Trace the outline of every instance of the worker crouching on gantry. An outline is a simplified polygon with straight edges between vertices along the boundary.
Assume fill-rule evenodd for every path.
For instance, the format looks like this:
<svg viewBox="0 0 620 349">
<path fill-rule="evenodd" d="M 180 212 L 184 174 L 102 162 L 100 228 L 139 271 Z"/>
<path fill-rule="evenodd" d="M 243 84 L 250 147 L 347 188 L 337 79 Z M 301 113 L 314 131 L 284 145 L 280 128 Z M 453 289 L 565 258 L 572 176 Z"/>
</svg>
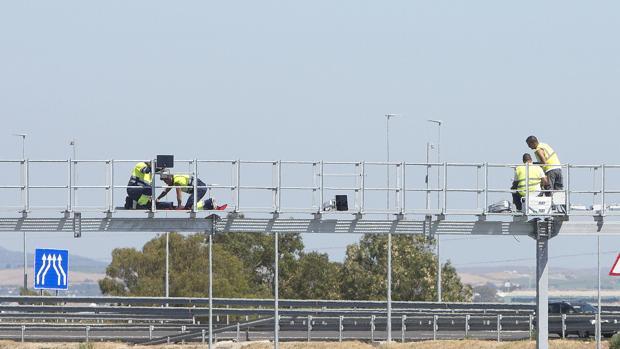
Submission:
<svg viewBox="0 0 620 349">
<path fill-rule="evenodd" d="M 541 183 L 545 187 L 549 186 L 549 181 L 543 170 L 540 166 L 533 164 L 530 154 L 524 153 L 522 158 L 524 165 L 517 166 L 515 170 L 515 175 L 511 189 L 517 191 L 512 193 L 513 198 L 513 202 L 517 210 L 522 211 L 522 200 L 526 195 L 526 191 L 529 191 L 529 197 L 541 195 Z"/>
<path fill-rule="evenodd" d="M 176 186 L 176 193 L 178 208 L 182 208 L 186 210 L 191 210 L 194 203 L 194 176 L 176 174 L 172 174 L 167 170 L 163 170 L 160 174 L 160 179 L 168 186 Z M 207 193 L 206 184 L 198 178 L 196 180 L 196 210 L 208 210 L 221 209 L 220 207 L 216 207 L 213 199 L 210 198 L 203 201 L 202 199 Z M 157 201 L 163 198 L 172 188 L 168 187 L 158 196 Z M 182 192 L 188 193 L 189 197 L 183 207 L 182 203 Z"/>
<path fill-rule="evenodd" d="M 535 155 L 538 161 L 537 164 L 541 165 L 548 179 L 548 184 L 544 188 L 552 191 L 563 190 L 563 180 L 560 160 L 556 152 L 548 144 L 539 142 L 535 136 L 530 136 L 525 140 L 529 148 L 535 151 Z M 552 196 L 552 192 L 547 192 L 546 196 Z"/>
<path fill-rule="evenodd" d="M 125 201 L 125 209 L 150 208 L 150 203 L 152 195 L 152 187 L 153 171 L 149 161 L 144 161 L 136 164 L 133 169 L 127 187 L 127 197 Z M 156 173 L 162 169 L 156 168 Z"/>
</svg>

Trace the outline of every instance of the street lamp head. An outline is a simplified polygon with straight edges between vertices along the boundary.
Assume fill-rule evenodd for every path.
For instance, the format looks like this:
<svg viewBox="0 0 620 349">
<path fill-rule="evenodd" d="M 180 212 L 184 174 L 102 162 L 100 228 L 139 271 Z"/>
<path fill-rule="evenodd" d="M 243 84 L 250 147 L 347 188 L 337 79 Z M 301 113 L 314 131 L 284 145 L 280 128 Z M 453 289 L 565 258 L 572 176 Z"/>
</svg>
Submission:
<svg viewBox="0 0 620 349">
<path fill-rule="evenodd" d="M 429 122 L 438 124 L 440 127 L 442 123 L 442 120 L 440 120 L 428 119 L 427 121 Z"/>
<path fill-rule="evenodd" d="M 20 137 L 24 138 L 27 137 L 27 134 L 21 133 L 17 133 L 19 134 L 13 134 L 13 136 Z"/>
<path fill-rule="evenodd" d="M 385 114 L 385 117 L 388 119 L 396 117 L 399 117 L 403 115 L 399 114 L 393 114 L 389 113 L 391 114 Z"/>
</svg>

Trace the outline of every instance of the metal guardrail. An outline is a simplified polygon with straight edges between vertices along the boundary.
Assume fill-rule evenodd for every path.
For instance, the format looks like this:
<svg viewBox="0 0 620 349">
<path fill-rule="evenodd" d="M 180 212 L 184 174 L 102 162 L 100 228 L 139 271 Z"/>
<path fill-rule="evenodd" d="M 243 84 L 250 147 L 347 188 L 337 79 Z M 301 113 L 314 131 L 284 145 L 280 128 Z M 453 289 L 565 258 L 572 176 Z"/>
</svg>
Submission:
<svg viewBox="0 0 620 349">
<path fill-rule="evenodd" d="M 117 296 L 0 296 L 0 303 L 39 304 L 95 304 L 127 306 L 144 305 L 153 305 L 161 307 L 168 306 L 208 306 L 210 298 L 192 297 L 139 297 Z M 458 311 L 501 312 L 534 312 L 534 303 L 498 303 L 434 302 L 412 301 L 392 301 L 392 307 L 404 309 L 454 312 Z M 365 309 L 386 309 L 387 301 L 371 300 L 339 300 L 309 299 L 279 299 L 280 307 L 312 308 Z M 238 306 L 270 308 L 274 306 L 274 299 L 232 298 L 212 298 L 212 304 L 216 306 Z M 620 305 L 604 305 L 602 311 L 609 313 L 620 313 Z"/>
<path fill-rule="evenodd" d="M 219 334 L 239 339 L 241 329 L 249 335 L 270 337 L 275 325 L 272 299 L 213 298 L 211 303 L 218 307 L 208 308 L 208 298 L 173 297 L 78 297 L 2 296 L 0 308 L 0 338 L 19 340 L 64 340 L 72 341 L 95 340 L 122 340 L 128 342 L 161 343 L 187 341 L 204 341 L 208 337 L 216 339 Z M 417 339 L 464 338 L 468 337 L 505 340 L 531 337 L 536 319 L 533 304 L 407 302 L 393 302 L 391 325 L 394 337 L 404 341 Z M 334 340 L 353 339 L 375 341 L 385 339 L 387 331 L 386 302 L 377 301 L 316 300 L 279 300 L 279 319 L 280 339 Z M 586 336 L 594 333 L 594 314 L 561 316 L 553 315 L 549 316 L 549 331 L 560 336 L 577 335 Z M 605 306 L 603 333 L 610 334 L 620 330 L 620 306 Z M 213 333 L 209 336 L 208 327 L 199 324 L 209 317 L 210 312 L 213 317 Z M 238 324 L 229 320 L 243 318 L 247 320 Z"/>
<path fill-rule="evenodd" d="M 137 305 L 178 306 L 182 305 L 191 306 L 206 306 L 210 303 L 208 298 L 183 297 L 125 297 L 105 296 L 101 297 L 45 296 L 0 296 L 0 303 L 41 304 L 76 304 L 85 303 L 102 304 Z M 403 309 L 443 311 L 478 311 L 531 312 L 535 309 L 533 304 L 525 303 L 476 303 L 392 301 L 392 307 Z M 307 300 L 279 299 L 279 307 L 311 308 L 368 309 L 375 308 L 384 310 L 387 306 L 387 301 L 325 300 Z M 224 298 L 212 298 L 213 305 L 220 306 L 242 306 L 270 308 L 274 306 L 274 299 Z"/>
<path fill-rule="evenodd" d="M 15 318 L 17 314 L 27 318 L 36 318 L 40 312 L 49 318 L 56 312 L 58 319 L 77 315 L 81 317 L 85 314 L 95 314 L 109 319 L 122 318 L 135 318 L 139 316 L 156 320 L 191 320 L 203 317 L 208 317 L 210 311 L 216 316 L 268 316 L 274 313 L 273 309 L 257 308 L 218 308 L 196 307 L 187 308 L 171 307 L 154 308 L 150 307 L 125 307 L 107 306 L 91 307 L 43 305 L 39 306 L 17 305 L 0 306 L 0 318 L 4 317 Z M 311 308 L 285 309 L 279 308 L 279 314 L 293 316 L 304 316 L 308 315 L 323 316 L 355 315 L 360 316 L 383 315 L 386 311 L 382 309 L 315 309 Z M 403 314 L 456 314 L 455 312 L 415 309 L 417 310 L 393 308 L 392 313 L 396 315 Z M 460 313 L 483 314 L 518 314 L 517 312 L 483 311 L 460 312 Z"/>
<path fill-rule="evenodd" d="M 204 341 L 209 334 L 204 325 L 129 324 L 49 323 L 7 323 L 3 321 L 0 324 L 0 338 L 27 341 L 71 341 L 112 340 L 148 344 L 172 343 L 186 341 Z M 531 315 L 490 315 L 452 314 L 430 315 L 401 315 L 392 319 L 393 337 L 405 341 L 420 339 L 465 338 L 493 339 L 498 341 L 531 338 L 536 318 Z M 349 339 L 378 341 L 386 339 L 387 318 L 380 316 L 281 316 L 279 322 L 282 339 L 308 340 L 341 340 Z M 215 322 L 212 336 L 216 339 L 231 339 L 242 340 L 241 331 L 245 332 L 245 339 L 264 337 L 269 338 L 274 327 L 274 317 L 241 322 Z M 591 336 L 594 332 L 594 315 L 578 315 L 560 316 L 554 315 L 549 318 L 549 332 L 561 337 L 576 336 Z M 607 317 L 603 319 L 603 333 L 607 335 L 617 332 L 620 328 L 619 317 Z"/>
<path fill-rule="evenodd" d="M 462 163 L 359 162 L 208 160 L 176 160 L 176 168 L 187 166 L 187 174 L 197 178 L 202 174 L 209 176 L 215 172 L 230 171 L 227 183 L 198 186 L 196 181 L 189 187 L 158 185 L 155 173 L 152 189 L 181 188 L 189 189 L 195 193 L 199 189 L 206 189 L 209 195 L 215 191 L 224 194 L 221 200 L 230 202 L 229 212 L 281 213 L 331 213 L 323 204 L 337 194 L 350 195 L 349 212 L 359 214 L 409 214 L 428 215 L 445 214 L 476 215 L 521 215 L 521 213 L 490 213 L 486 208 L 492 203 L 490 195 L 514 193 L 507 187 L 494 187 L 490 181 L 498 175 L 493 171 L 504 171 L 501 177 L 507 177 L 505 171 L 514 169 L 518 164 Z M 45 210 L 59 210 L 69 212 L 114 212 L 125 196 L 126 182 L 134 164 L 144 160 L 38 160 L 25 159 L 21 160 L 0 160 L 0 166 L 17 166 L 16 176 L 20 183 L 0 183 L 0 191 L 14 190 L 21 194 L 21 205 L 1 204 L 0 209 L 7 211 L 26 212 Z M 620 194 L 620 189 L 610 187 L 612 171 L 620 170 L 620 165 L 581 165 L 563 164 L 562 168 L 565 175 L 566 189 L 555 192 L 563 192 L 567 199 L 567 215 L 620 215 L 620 205 L 609 205 L 611 195 Z M 63 205 L 45 206 L 33 199 L 33 193 L 45 190 L 62 190 L 66 199 Z M 79 191 L 103 191 L 103 202 L 93 203 L 92 194 L 89 203 L 78 202 Z M 450 203 L 463 200 L 452 200 L 450 195 L 461 193 L 475 196 L 466 207 L 455 207 Z M 393 198 L 388 208 L 372 205 L 374 195 L 389 193 Z M 577 195 L 590 195 L 592 200 L 589 211 L 576 206 L 584 203 L 571 200 Z M 44 173 L 46 178 L 56 178 L 56 184 L 40 184 L 31 177 L 39 172 Z M 92 171 L 78 180 L 76 175 L 79 169 L 95 165 L 100 167 L 98 176 Z M 287 195 L 293 192 L 304 193 L 305 202 L 293 204 Z M 432 180 L 424 180 L 437 172 L 438 187 L 431 187 Z M 591 171 L 588 180 L 576 175 L 579 171 Z M 380 185 L 385 182 L 386 167 L 390 177 L 391 186 Z M 4 178 L 10 179 L 10 171 L 3 169 Z M 33 166 L 45 165 L 44 169 L 33 170 Z M 197 212 L 196 198 L 191 211 Z M 435 199 L 435 193 L 438 197 L 431 207 L 431 198 Z M 294 185 L 301 177 L 307 180 Z M 157 211 L 154 202 L 150 211 Z M 92 182 L 97 176 L 103 179 Z M 475 182 L 475 184 L 465 184 L 461 182 Z M 526 199 L 525 212 L 529 203 Z"/>
<path fill-rule="evenodd" d="M 103 319 L 109 320 L 119 319 L 175 321 L 190 321 L 195 322 L 197 318 L 208 316 L 210 310 L 216 316 L 271 316 L 274 312 L 274 299 L 212 298 L 213 307 L 209 308 L 209 298 L 171 297 L 81 297 L 30 296 L 0 296 L 0 318 L 58 318 Z M 525 303 L 506 304 L 502 303 L 410 302 L 394 301 L 391 306 L 395 315 L 415 315 L 432 314 L 439 315 L 460 314 L 483 315 L 528 315 L 534 313 L 534 305 Z M 386 312 L 387 302 L 381 301 L 319 300 L 286 300 L 279 300 L 280 313 L 284 316 L 381 316 Z M 620 305 L 603 306 L 603 314 L 611 316 L 620 316 Z"/>
</svg>

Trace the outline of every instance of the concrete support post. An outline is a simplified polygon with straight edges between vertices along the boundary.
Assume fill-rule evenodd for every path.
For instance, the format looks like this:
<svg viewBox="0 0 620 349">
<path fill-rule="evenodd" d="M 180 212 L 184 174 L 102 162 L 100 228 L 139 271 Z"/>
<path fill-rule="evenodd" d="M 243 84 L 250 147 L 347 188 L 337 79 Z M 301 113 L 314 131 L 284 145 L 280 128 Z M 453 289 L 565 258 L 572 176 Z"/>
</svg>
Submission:
<svg viewBox="0 0 620 349">
<path fill-rule="evenodd" d="M 312 321 L 312 316 L 310 315 L 308 315 L 307 318 L 307 341 L 310 342 L 311 340 Z"/>
<path fill-rule="evenodd" d="M 343 338 L 343 316 L 339 316 L 339 337 L 338 341 L 341 342 L 342 342 Z"/>
<path fill-rule="evenodd" d="M 497 342 L 501 342 L 501 334 L 502 326 L 501 324 L 502 316 L 503 315 L 499 314 L 497 316 Z"/>
<path fill-rule="evenodd" d="M 406 315 L 402 315 L 401 320 L 401 342 L 404 343 L 405 343 L 406 339 L 406 321 L 407 317 Z"/>
<path fill-rule="evenodd" d="M 370 322 L 371 336 L 371 342 L 374 342 L 375 338 L 375 319 L 376 319 L 375 315 L 372 315 L 371 318 Z"/>
<path fill-rule="evenodd" d="M 537 271 L 536 300 L 536 349 L 548 349 L 548 252 L 549 238 L 547 222 L 537 222 L 536 250 L 536 267 Z"/>
<path fill-rule="evenodd" d="M 471 318 L 470 314 L 467 314 L 465 317 L 465 339 L 468 339 L 469 337 L 470 324 L 469 326 L 470 316 Z"/>
</svg>

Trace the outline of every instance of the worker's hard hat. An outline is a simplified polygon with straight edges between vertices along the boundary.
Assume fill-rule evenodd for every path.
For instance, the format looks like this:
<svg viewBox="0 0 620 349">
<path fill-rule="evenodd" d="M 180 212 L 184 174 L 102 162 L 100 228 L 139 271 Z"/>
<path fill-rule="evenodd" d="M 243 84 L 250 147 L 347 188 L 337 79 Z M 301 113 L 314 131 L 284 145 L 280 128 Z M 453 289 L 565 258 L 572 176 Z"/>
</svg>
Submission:
<svg viewBox="0 0 620 349">
<path fill-rule="evenodd" d="M 163 179 L 167 178 L 171 178 L 172 176 L 169 170 L 167 169 L 162 169 L 160 173 L 160 178 Z"/>
</svg>

